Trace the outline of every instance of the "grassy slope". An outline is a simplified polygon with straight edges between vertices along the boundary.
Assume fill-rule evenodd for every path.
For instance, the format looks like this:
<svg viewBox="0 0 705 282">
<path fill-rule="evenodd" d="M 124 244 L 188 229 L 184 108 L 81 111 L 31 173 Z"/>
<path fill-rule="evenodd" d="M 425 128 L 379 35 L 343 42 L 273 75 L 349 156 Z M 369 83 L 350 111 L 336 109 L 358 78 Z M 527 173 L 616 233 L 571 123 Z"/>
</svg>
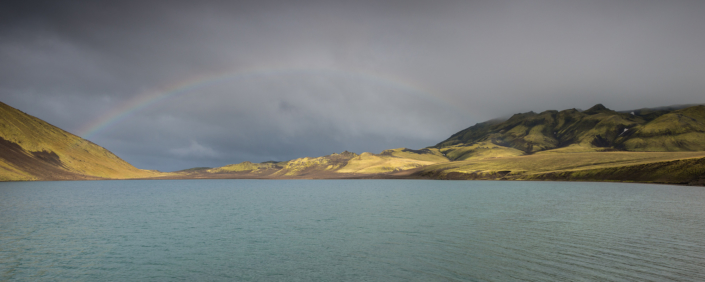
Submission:
<svg viewBox="0 0 705 282">
<path fill-rule="evenodd" d="M 138 169 L 118 157 L 107 150 L 86 140 L 58 128 L 52 125 L 0 102 L 0 136 L 9 148 L 16 148 L 14 158 L 9 160 L 10 153 L 6 149 L 0 157 L 0 179 L 5 180 L 79 179 L 104 178 L 112 178 L 117 179 L 151 177 L 161 175 L 157 172 Z M 28 172 L 29 169 L 40 165 L 45 166 L 45 169 Z"/>
<path fill-rule="evenodd" d="M 541 174 L 536 174 L 520 179 L 535 180 L 606 181 L 622 181 L 652 183 L 683 184 L 705 186 L 705 158 L 689 158 L 669 161 L 653 162 L 640 164 L 569 171 L 560 171 Z"/>
<path fill-rule="evenodd" d="M 599 104 L 586 111 L 581 112 L 574 109 L 561 111 L 548 111 L 538 114 L 532 112 L 514 115 L 506 121 L 496 120 L 477 124 L 456 134 L 435 146 L 455 162 L 432 165 L 421 170 L 415 175 L 435 178 L 522 179 L 541 179 L 541 175 L 550 175 L 555 178 L 597 180 L 596 176 L 612 173 L 618 168 L 648 166 L 650 175 L 660 175 L 670 183 L 683 183 L 694 175 L 675 173 L 673 162 L 690 163 L 689 159 L 705 157 L 705 105 L 686 107 L 638 110 L 626 113 L 617 113 Z M 619 180 L 618 175 L 623 176 L 622 180 L 639 179 L 652 179 L 630 170 L 630 174 L 610 174 L 611 180 Z"/>
<path fill-rule="evenodd" d="M 305 176 L 305 175 L 327 173 L 333 172 L 345 166 L 348 162 L 351 159 L 358 156 L 357 154 L 346 151 L 340 154 L 335 153 L 330 155 L 314 158 L 308 158 L 308 157 L 296 159 L 281 163 L 283 167 L 280 170 L 273 173 L 273 176 L 282 177 Z"/>
<path fill-rule="evenodd" d="M 414 158 L 404 157 L 395 157 L 397 156 L 383 154 L 377 155 L 369 153 L 362 153 L 362 154 L 350 160 L 346 166 L 336 171 L 338 173 L 376 174 L 381 173 L 387 173 L 397 171 L 407 170 L 416 168 L 437 163 L 438 162 L 432 161 L 418 160 L 424 158 L 421 156 L 414 156 Z M 408 155 L 414 154 L 406 152 Z"/>
<path fill-rule="evenodd" d="M 513 148 L 497 145 L 488 141 L 484 141 L 468 145 L 464 144 L 454 145 L 438 149 L 450 159 L 454 161 L 477 159 L 479 159 L 509 157 L 520 156 L 525 154 L 523 151 Z"/>
<path fill-rule="evenodd" d="M 264 170 L 273 168 L 277 167 L 275 163 L 270 162 L 266 163 L 252 163 L 248 161 L 237 164 L 227 165 L 222 167 L 207 169 L 207 172 L 213 173 L 232 172 L 243 172 L 248 171 L 248 172 Z"/>
<path fill-rule="evenodd" d="M 364 153 L 358 155 L 354 153 L 346 152 L 313 158 L 306 157 L 278 163 L 253 163 L 247 162 L 210 169 L 200 173 L 197 177 L 206 177 L 213 176 L 224 177 L 229 174 L 235 178 L 330 178 L 340 178 L 370 175 L 385 174 L 407 170 L 438 163 L 450 162 L 438 149 L 431 148 L 419 150 L 412 150 L 404 148 L 386 150 L 380 154 Z"/>
<path fill-rule="evenodd" d="M 0 158 L 0 181 L 16 181 L 20 180 L 24 181 L 29 180 L 37 180 L 38 178 L 34 176 L 30 173 L 20 170 L 22 169 L 17 168 L 8 162 L 4 159 Z"/>
<path fill-rule="evenodd" d="M 547 111 L 537 114 L 532 112 L 517 114 L 504 121 L 495 120 L 477 124 L 455 134 L 434 147 L 441 149 L 453 160 L 467 159 L 463 155 L 478 143 L 490 143 L 519 150 L 528 154 L 561 148 L 572 147 L 566 151 L 626 150 L 639 151 L 682 151 L 705 150 L 705 115 L 705 106 L 695 106 L 677 110 L 638 111 L 634 114 L 614 112 L 599 104 L 584 112 L 573 109 L 561 111 Z"/>
<path fill-rule="evenodd" d="M 559 173 L 570 173 L 570 175 L 580 175 L 581 171 L 606 170 L 622 167 L 650 164 L 679 160 L 705 158 L 705 152 L 700 151 L 696 152 L 590 152 L 568 153 L 548 153 L 523 156 L 480 160 L 461 161 L 444 164 L 438 164 L 426 167 L 417 174 L 433 178 L 464 178 L 459 175 L 470 175 L 474 178 L 487 179 L 497 179 L 509 177 L 511 179 L 541 179 L 540 175 L 551 173 L 553 175 L 563 175 Z M 653 172 L 657 174 L 666 172 Z"/>
<path fill-rule="evenodd" d="M 678 110 L 662 115 L 650 122 L 636 127 L 630 130 L 627 135 L 617 141 L 621 142 L 626 150 L 635 151 L 701 151 L 705 150 L 705 106 L 701 105 Z"/>
<path fill-rule="evenodd" d="M 380 155 L 389 155 L 394 157 L 422 161 L 432 162 L 437 163 L 444 162 L 448 162 L 449 160 L 439 149 L 435 148 L 426 148 L 419 150 L 413 150 L 405 148 L 399 148 L 395 149 L 386 150 L 380 153 Z"/>
</svg>

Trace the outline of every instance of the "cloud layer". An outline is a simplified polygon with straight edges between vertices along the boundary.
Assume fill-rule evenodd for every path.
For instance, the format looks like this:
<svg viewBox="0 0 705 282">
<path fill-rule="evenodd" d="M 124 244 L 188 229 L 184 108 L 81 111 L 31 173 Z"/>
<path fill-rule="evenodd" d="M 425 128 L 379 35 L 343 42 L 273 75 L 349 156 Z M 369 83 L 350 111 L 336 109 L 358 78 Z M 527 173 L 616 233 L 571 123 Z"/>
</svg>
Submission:
<svg viewBox="0 0 705 282">
<path fill-rule="evenodd" d="M 140 168 L 174 170 L 198 166 L 217 166 L 244 161 L 284 160 L 305 156 L 317 156 L 345 150 L 378 152 L 386 148 L 405 147 L 417 148 L 432 145 L 477 122 L 518 112 L 590 107 L 598 102 L 617 110 L 666 105 L 705 102 L 705 35 L 705 4 L 701 1 L 511 1 L 507 2 L 467 1 L 250 1 L 122 1 L 108 4 L 91 1 L 18 1 L 0 8 L 0 100 L 76 134 L 92 122 L 146 95 L 165 94 L 163 98 L 88 137 Z M 169 87 L 211 74 L 226 75 L 218 81 L 196 84 L 177 94 L 168 93 Z"/>
</svg>

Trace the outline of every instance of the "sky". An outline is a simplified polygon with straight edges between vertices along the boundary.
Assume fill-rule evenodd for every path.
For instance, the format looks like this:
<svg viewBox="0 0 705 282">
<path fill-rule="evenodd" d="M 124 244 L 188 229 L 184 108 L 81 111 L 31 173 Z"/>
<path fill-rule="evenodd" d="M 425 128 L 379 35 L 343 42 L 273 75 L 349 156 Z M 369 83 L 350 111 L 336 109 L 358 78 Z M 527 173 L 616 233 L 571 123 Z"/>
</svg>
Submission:
<svg viewBox="0 0 705 282">
<path fill-rule="evenodd" d="M 404 147 L 416 149 L 431 146 L 476 123 L 521 112 L 589 108 L 598 103 L 619 110 L 705 102 L 705 1 L 200 1 L 9 1 L 0 3 L 0 101 L 104 147 L 139 168 L 171 171 L 196 167 L 213 167 L 242 162 L 283 161 L 306 156 L 316 157 L 346 150 L 358 153 Z"/>
</svg>

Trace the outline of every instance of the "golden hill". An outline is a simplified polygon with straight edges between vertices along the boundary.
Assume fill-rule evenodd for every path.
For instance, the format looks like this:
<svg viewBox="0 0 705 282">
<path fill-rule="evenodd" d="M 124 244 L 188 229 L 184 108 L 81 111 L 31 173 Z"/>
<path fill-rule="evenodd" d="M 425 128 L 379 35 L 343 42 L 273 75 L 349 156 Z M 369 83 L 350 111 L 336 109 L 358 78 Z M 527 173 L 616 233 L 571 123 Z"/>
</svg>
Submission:
<svg viewBox="0 0 705 282">
<path fill-rule="evenodd" d="M 637 110 L 632 112 L 619 113 L 598 105 L 586 111 L 571 110 L 516 114 L 507 120 L 494 120 L 478 124 L 457 133 L 435 146 L 417 150 L 402 148 L 386 150 L 379 154 L 342 152 L 319 157 L 307 157 L 286 161 L 257 163 L 245 162 L 214 168 L 196 168 L 170 173 L 138 169 L 101 147 L 0 102 L 0 180 L 55 180 L 148 178 L 159 179 L 238 178 L 261 179 L 314 179 L 381 178 L 468 179 L 550 180 L 626 181 L 705 185 L 705 106 Z"/>
<path fill-rule="evenodd" d="M 307 157 L 281 162 L 274 162 L 256 163 L 246 162 L 228 165 L 221 167 L 183 172 L 179 178 L 298 178 L 313 179 L 366 178 L 392 176 L 430 165 L 449 161 L 438 149 L 432 149 L 412 150 L 404 148 L 384 150 L 381 154 L 364 153 L 358 154 L 345 151 L 339 154 L 335 153 L 330 155 L 312 158 Z"/>
<path fill-rule="evenodd" d="M 65 131 L 39 119 L 0 102 L 0 180 L 64 180 L 87 179 L 111 179 L 144 178 L 165 175 L 159 172 L 138 169 L 126 162 L 107 150 L 89 141 Z"/>
</svg>

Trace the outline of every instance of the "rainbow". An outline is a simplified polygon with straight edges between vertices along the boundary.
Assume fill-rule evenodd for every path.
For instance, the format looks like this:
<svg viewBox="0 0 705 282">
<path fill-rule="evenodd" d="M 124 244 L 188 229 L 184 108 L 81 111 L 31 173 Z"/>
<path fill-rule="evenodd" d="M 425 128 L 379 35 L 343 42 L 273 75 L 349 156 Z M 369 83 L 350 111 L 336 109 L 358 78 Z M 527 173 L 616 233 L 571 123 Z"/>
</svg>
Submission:
<svg viewBox="0 0 705 282">
<path fill-rule="evenodd" d="M 84 125 L 77 130 L 78 135 L 86 139 L 92 137 L 97 133 L 123 121 L 138 112 L 144 109 L 173 97 L 190 93 L 195 89 L 219 83 L 227 80 L 238 79 L 260 75 L 266 75 L 304 72 L 309 73 L 334 73 L 343 74 L 375 81 L 415 94 L 435 102 L 444 100 L 437 95 L 431 95 L 413 82 L 403 80 L 397 77 L 370 72 L 358 72 L 319 68 L 313 69 L 291 68 L 270 68 L 266 69 L 254 69 L 203 74 L 187 78 L 137 96 L 112 109 L 98 118 Z M 444 101 L 444 105 L 457 109 L 452 103 Z"/>
</svg>

